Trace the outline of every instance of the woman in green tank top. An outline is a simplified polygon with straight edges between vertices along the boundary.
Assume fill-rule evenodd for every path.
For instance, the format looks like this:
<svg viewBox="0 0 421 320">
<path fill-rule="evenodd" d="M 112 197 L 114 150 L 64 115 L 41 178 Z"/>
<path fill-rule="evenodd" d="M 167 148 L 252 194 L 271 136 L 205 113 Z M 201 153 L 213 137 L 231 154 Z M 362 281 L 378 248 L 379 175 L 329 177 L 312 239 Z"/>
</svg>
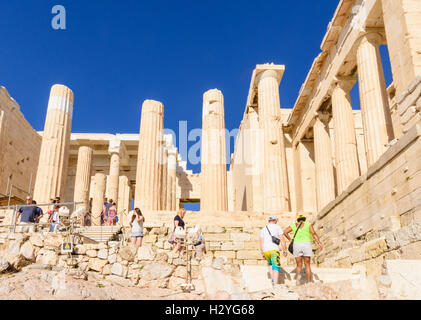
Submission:
<svg viewBox="0 0 421 320">
<path fill-rule="evenodd" d="M 306 217 L 302 215 L 297 217 L 297 222 L 290 225 L 284 232 L 285 237 L 291 242 L 293 240 L 293 246 L 294 256 L 296 260 L 297 267 L 296 270 L 297 278 L 297 282 L 300 282 L 303 263 L 304 262 L 307 277 L 307 281 L 311 282 L 312 275 L 311 268 L 311 258 L 313 255 L 311 240 L 312 236 L 317 241 L 319 251 L 323 249 L 318 236 L 315 231 L 311 223 L 306 222 Z M 291 239 L 289 234 L 292 232 L 296 236 Z"/>
</svg>

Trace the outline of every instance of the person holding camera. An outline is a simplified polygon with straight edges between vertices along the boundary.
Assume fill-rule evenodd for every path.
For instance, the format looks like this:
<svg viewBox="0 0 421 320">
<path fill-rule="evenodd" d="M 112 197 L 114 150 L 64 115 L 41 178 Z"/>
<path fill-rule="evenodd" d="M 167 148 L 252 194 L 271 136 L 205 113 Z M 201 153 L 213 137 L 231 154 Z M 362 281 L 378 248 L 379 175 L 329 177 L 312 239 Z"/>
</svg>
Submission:
<svg viewBox="0 0 421 320">
<path fill-rule="evenodd" d="M 277 224 L 278 220 L 276 216 L 271 215 L 268 219 L 268 225 L 261 230 L 260 241 L 260 247 L 262 254 L 264 258 L 268 262 L 269 268 L 269 273 L 271 274 L 272 282 L 274 286 L 278 284 L 279 279 L 280 265 L 280 256 L 279 245 L 283 246 L 282 247 L 283 255 L 285 258 L 287 255 L 286 243 L 283 235 L 283 231 L 281 227 Z"/>
</svg>

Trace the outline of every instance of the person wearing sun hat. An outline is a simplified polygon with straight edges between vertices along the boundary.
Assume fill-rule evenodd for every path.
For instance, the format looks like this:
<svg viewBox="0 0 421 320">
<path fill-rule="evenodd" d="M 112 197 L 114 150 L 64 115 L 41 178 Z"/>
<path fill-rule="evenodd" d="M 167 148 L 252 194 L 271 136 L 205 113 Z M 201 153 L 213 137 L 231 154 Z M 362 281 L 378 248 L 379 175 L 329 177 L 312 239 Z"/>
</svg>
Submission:
<svg viewBox="0 0 421 320">
<path fill-rule="evenodd" d="M 307 281 L 311 282 L 312 275 L 311 266 L 311 258 L 313 255 L 312 245 L 311 241 L 313 236 L 318 245 L 318 249 L 321 250 L 323 249 L 321 242 L 311 223 L 307 222 L 307 218 L 303 215 L 298 215 L 296 222 L 291 224 L 284 232 L 285 237 L 291 242 L 293 240 L 293 254 L 296 260 L 297 267 L 296 270 L 297 278 L 297 282 L 300 282 L 303 263 L 304 262 L 307 277 Z M 295 236 L 295 237 L 291 239 L 290 235 L 291 231 Z"/>
<path fill-rule="evenodd" d="M 280 268 L 280 253 L 279 248 L 280 244 L 282 245 L 283 253 L 285 257 L 287 256 L 286 245 L 285 240 L 283 236 L 283 231 L 281 227 L 277 224 L 278 220 L 276 216 L 272 215 L 268 217 L 268 225 L 261 230 L 260 241 L 260 247 L 262 254 L 264 258 L 268 263 L 269 267 L 269 272 L 272 279 L 272 283 L 274 286 L 278 284 Z"/>
</svg>

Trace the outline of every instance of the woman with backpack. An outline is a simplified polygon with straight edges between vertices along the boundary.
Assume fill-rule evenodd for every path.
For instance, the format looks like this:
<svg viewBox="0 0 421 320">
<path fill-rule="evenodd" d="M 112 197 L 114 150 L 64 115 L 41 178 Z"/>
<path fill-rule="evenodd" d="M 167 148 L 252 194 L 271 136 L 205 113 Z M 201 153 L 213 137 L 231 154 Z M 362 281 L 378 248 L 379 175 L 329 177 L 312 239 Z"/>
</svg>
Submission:
<svg viewBox="0 0 421 320">
<path fill-rule="evenodd" d="M 323 249 L 322 245 L 318 236 L 314 229 L 312 224 L 306 221 L 308 219 L 303 215 L 299 215 L 296 222 L 290 225 L 284 232 L 285 237 L 293 244 L 292 248 L 293 254 L 295 258 L 297 267 L 296 270 L 297 278 L 297 282 L 300 282 L 303 263 L 304 262 L 307 277 L 307 281 L 311 282 L 312 275 L 311 266 L 311 258 L 313 255 L 312 243 L 311 242 L 313 236 L 318 245 L 318 249 L 321 250 Z M 292 240 L 289 234 L 293 232 L 294 236 Z"/>
</svg>

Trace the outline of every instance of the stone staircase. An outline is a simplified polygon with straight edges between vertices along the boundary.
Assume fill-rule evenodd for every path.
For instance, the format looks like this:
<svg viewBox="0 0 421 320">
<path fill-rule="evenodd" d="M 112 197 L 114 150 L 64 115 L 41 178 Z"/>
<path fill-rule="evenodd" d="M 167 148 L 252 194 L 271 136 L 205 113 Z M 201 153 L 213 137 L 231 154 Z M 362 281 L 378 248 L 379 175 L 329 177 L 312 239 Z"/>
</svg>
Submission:
<svg viewBox="0 0 421 320">
<path fill-rule="evenodd" d="M 267 266 L 245 265 L 240 267 L 243 285 L 248 292 L 256 292 L 264 290 L 268 290 L 272 288 L 271 278 L 270 277 Z M 312 268 L 313 276 L 313 281 L 316 283 L 332 283 L 340 281 L 353 280 L 361 279 L 360 273 L 352 269 L 328 268 Z M 283 284 L 289 286 L 297 286 L 295 268 L 293 267 L 284 267 L 286 268 L 281 268 L 279 280 L 279 284 Z M 302 277 L 302 282 L 298 284 L 304 284 L 306 281 L 305 273 L 303 270 Z"/>
<path fill-rule="evenodd" d="M 204 226 L 218 226 L 228 228 L 244 227 L 249 228 L 263 228 L 267 223 L 267 218 L 271 215 L 270 213 L 252 212 L 220 212 L 216 211 L 208 212 L 204 211 L 198 212 L 194 212 L 188 211 L 185 216 L 184 220 L 189 227 L 192 227 L 197 224 Z M 145 227 L 158 225 L 160 226 L 164 225 L 169 227 L 173 226 L 173 222 L 176 212 L 166 211 L 161 211 L 149 212 L 147 211 L 143 213 L 146 219 Z M 296 214 L 291 212 L 281 212 L 275 215 L 279 218 L 278 224 L 282 227 L 285 228 L 291 224 L 295 220 Z"/>
<path fill-rule="evenodd" d="M 92 226 L 90 227 L 84 227 L 78 230 L 77 233 L 84 237 L 88 238 L 96 242 L 102 243 L 106 243 L 109 241 L 113 240 L 114 237 L 121 231 L 121 227 L 119 226 Z"/>
</svg>

